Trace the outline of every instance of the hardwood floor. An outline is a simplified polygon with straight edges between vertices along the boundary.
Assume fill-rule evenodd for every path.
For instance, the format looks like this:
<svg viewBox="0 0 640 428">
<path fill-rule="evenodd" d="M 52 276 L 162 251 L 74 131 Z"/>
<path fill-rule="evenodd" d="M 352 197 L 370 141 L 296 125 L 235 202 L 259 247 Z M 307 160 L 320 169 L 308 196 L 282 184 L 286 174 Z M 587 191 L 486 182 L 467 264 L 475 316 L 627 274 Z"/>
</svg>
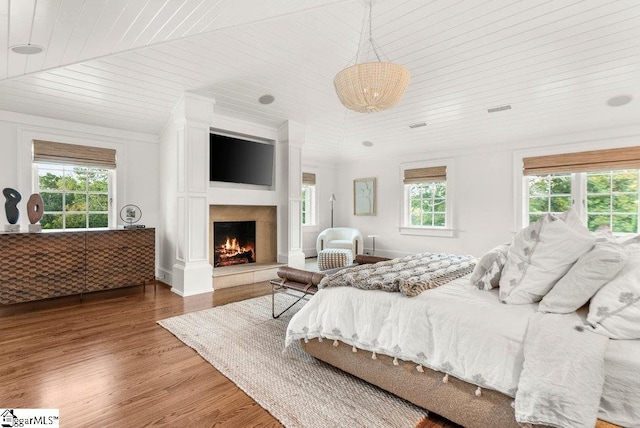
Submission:
<svg viewBox="0 0 640 428">
<path fill-rule="evenodd" d="M 153 285 L 148 285 L 144 294 L 140 287 L 88 294 L 82 302 L 76 297 L 64 298 L 0 307 L 0 408 L 56 408 L 60 410 L 60 427 L 141 427 L 145 426 L 232 427 L 280 427 L 279 422 L 191 349 L 156 324 L 157 320 L 270 293 L 270 285 L 266 282 L 218 290 L 212 293 L 182 298 L 171 292 L 168 286 L 158 283 L 155 294 Z M 441 428 L 455 426 L 435 416 L 424 428 Z"/>
</svg>

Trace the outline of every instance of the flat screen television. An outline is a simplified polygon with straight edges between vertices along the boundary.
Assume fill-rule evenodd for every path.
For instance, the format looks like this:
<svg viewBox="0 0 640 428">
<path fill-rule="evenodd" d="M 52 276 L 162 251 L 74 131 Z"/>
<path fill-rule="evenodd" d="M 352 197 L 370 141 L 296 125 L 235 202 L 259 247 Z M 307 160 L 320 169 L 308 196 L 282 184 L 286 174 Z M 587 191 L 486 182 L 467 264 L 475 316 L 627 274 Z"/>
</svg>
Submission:
<svg viewBox="0 0 640 428">
<path fill-rule="evenodd" d="M 273 182 L 274 148 L 273 144 L 257 142 L 235 137 L 211 133 L 210 138 L 210 181 L 271 186 Z"/>
</svg>

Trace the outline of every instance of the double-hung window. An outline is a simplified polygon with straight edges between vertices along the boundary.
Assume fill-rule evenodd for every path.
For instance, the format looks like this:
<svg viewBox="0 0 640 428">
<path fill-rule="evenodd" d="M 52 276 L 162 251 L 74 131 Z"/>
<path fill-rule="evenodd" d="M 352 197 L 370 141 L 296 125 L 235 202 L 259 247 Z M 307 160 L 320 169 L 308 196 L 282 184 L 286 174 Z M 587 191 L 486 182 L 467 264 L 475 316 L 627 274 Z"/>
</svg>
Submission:
<svg viewBox="0 0 640 428">
<path fill-rule="evenodd" d="M 401 231 L 408 234 L 439 233 L 452 230 L 451 217 L 451 190 L 447 178 L 447 165 L 441 165 L 402 169 L 404 194 L 403 217 Z"/>
<path fill-rule="evenodd" d="M 302 182 L 302 226 L 311 226 L 316 224 L 316 175 L 313 173 L 303 173 Z"/>
<path fill-rule="evenodd" d="M 573 208 L 590 230 L 594 231 L 603 226 L 607 227 L 614 233 L 638 233 L 640 166 L 640 146 L 630 148 L 602 150 L 556 155 L 524 158 L 523 162 L 527 196 L 525 208 L 526 219 L 530 224 L 546 213 L 560 213 Z"/>
<path fill-rule="evenodd" d="M 35 192 L 39 193 L 43 200 L 43 216 L 40 222 L 43 229 L 53 229 L 102 228 L 111 226 L 112 218 L 113 185 L 115 172 L 115 151 L 116 150 L 35 140 L 33 148 Z"/>
</svg>

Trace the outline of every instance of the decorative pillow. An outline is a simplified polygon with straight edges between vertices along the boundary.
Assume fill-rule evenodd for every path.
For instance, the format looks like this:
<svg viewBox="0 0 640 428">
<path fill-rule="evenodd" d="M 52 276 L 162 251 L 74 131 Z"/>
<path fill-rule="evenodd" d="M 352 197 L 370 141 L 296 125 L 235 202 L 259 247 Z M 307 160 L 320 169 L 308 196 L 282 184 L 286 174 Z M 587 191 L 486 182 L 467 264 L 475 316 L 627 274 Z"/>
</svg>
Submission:
<svg viewBox="0 0 640 428">
<path fill-rule="evenodd" d="M 470 279 L 471 284 L 482 290 L 489 290 L 498 287 L 501 274 L 507 258 L 507 252 L 510 244 L 503 244 L 492 249 L 483 255 L 475 267 Z"/>
<path fill-rule="evenodd" d="M 626 246 L 626 245 L 639 244 L 640 242 L 640 234 L 627 239 L 621 243 Z"/>
<path fill-rule="evenodd" d="M 595 247 L 579 258 L 566 275 L 561 278 L 542 300 L 539 306 L 539 311 L 564 314 L 573 312 L 588 302 L 598 290 L 615 277 L 625 265 L 628 259 L 628 254 L 620 244 L 607 241 L 597 241 Z"/>
<path fill-rule="evenodd" d="M 548 214 L 519 232 L 514 238 L 513 243 L 508 251 L 507 260 L 499 282 L 500 290 L 499 299 L 505 303 L 514 304 L 526 304 L 540 301 L 551 289 L 559 279 L 565 275 L 578 258 L 591 249 L 595 243 L 595 239 L 572 210 L 561 217 Z"/>
<path fill-rule="evenodd" d="M 629 251 L 629 259 L 624 267 L 615 278 L 601 288 L 591 300 L 587 320 L 591 330 L 598 333 L 614 339 L 640 339 L 640 244 L 626 246 Z"/>
</svg>

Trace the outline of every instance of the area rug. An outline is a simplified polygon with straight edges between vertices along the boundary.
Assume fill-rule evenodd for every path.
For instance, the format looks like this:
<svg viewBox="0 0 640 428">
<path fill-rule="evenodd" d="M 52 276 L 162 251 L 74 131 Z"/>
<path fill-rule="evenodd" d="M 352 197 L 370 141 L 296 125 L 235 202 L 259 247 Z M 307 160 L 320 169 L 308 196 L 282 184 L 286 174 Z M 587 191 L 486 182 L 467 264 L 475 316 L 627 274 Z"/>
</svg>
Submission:
<svg viewBox="0 0 640 428">
<path fill-rule="evenodd" d="M 296 306 L 276 320 L 271 317 L 271 295 L 256 298 L 162 320 L 158 323 L 199 354 L 269 412 L 286 427 L 294 428 L 335 427 L 414 427 L 426 414 L 425 410 L 339 370 L 306 354 L 298 344 L 289 347 L 284 356 L 283 351 L 286 327 L 291 316 L 296 310 Z M 283 309 L 293 302 L 292 297 L 285 295 L 277 295 L 277 302 Z"/>
</svg>

